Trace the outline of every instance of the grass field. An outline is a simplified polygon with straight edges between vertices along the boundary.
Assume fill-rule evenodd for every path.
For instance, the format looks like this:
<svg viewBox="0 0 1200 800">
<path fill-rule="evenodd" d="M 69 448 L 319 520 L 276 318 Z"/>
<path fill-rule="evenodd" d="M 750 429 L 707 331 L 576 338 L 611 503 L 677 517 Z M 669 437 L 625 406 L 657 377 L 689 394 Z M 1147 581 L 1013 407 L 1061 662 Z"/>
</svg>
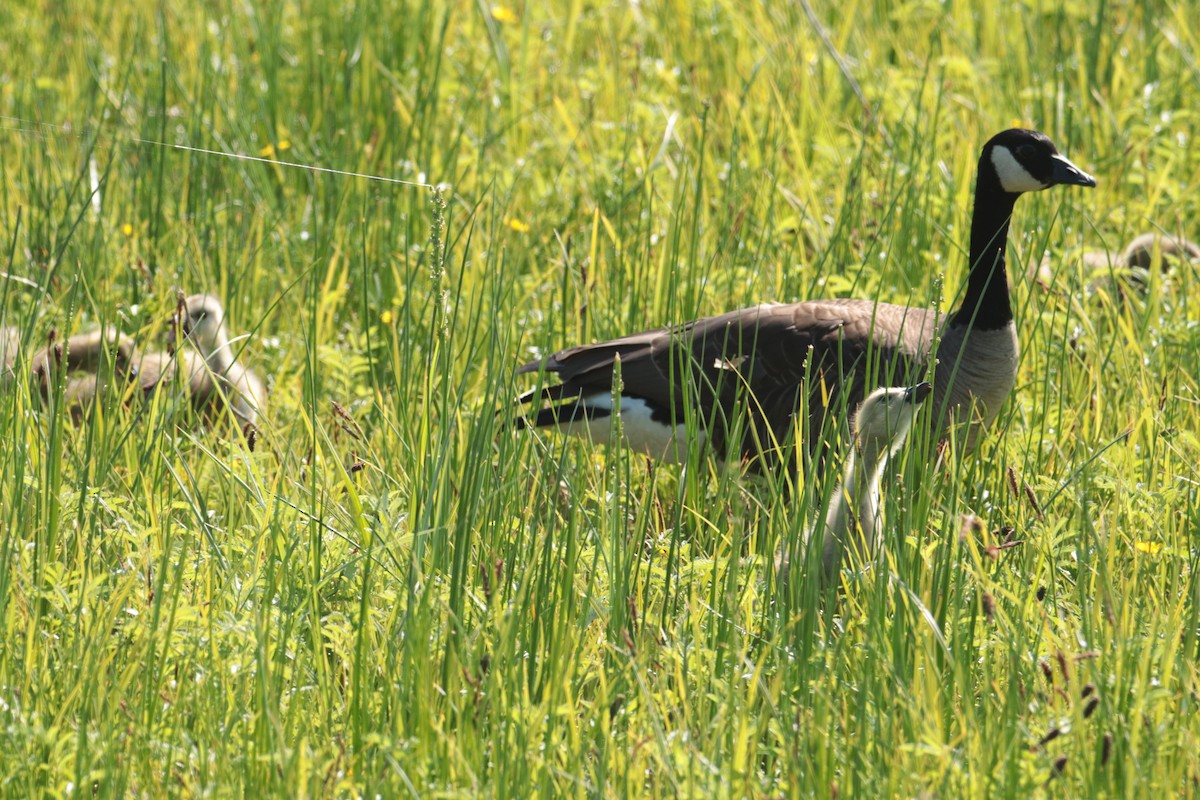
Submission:
<svg viewBox="0 0 1200 800">
<path fill-rule="evenodd" d="M 1195 266 L 1152 272 L 1146 295 L 1119 292 L 1078 257 L 1155 229 L 1200 236 L 1200 34 L 1192 2 L 792 2 L 332 3 L 15 3 L 0 9 L 0 313 L 37 341 L 110 322 L 157 348 L 178 289 L 220 295 L 271 398 L 254 451 L 227 424 L 204 428 L 169 395 L 125 406 L 113 395 L 77 428 L 58 403 L 36 402 L 26 376 L 0 396 L 0 796 L 557 797 L 1159 797 L 1200 793 L 1200 334 Z M 832 484 L 812 479 L 788 497 L 777 479 L 744 479 L 693 452 L 686 467 L 655 466 L 628 451 L 505 429 L 495 413 L 523 388 L 512 369 L 551 349 L 768 300 L 852 295 L 950 308 L 964 279 L 974 163 L 986 137 L 1015 123 L 1041 129 L 1100 183 L 1096 191 L 1056 190 L 1020 200 L 1011 237 L 1010 268 L 1023 351 L 1018 391 L 980 450 L 933 467 L 928 441 L 911 446 L 886 491 L 888 553 L 884 568 L 848 575 L 841 594 L 822 598 L 812 583 L 775 581 L 772 554 L 797 541 Z M 273 160 L 438 186 L 431 188 L 285 166 Z M 1038 284 L 1024 270 L 1046 251 L 1054 276 Z M 1007 525 L 1023 545 L 998 550 Z"/>
</svg>

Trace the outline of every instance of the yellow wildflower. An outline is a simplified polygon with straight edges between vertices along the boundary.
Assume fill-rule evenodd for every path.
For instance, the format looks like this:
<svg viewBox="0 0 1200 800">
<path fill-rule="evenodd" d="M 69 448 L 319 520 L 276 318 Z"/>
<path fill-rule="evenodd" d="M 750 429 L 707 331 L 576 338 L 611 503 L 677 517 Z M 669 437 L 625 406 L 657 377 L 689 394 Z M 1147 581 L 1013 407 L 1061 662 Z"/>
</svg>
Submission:
<svg viewBox="0 0 1200 800">
<path fill-rule="evenodd" d="M 124 236 L 128 237 L 132 237 L 134 232 L 134 228 L 131 224 L 127 222 L 121 226 L 121 231 Z"/>
<path fill-rule="evenodd" d="M 394 315 L 390 309 L 386 309 L 381 313 L 380 317 L 380 321 L 383 325 L 387 326 L 391 325 L 394 319 Z"/>
<path fill-rule="evenodd" d="M 507 219 L 507 225 L 513 230 L 520 233 L 524 233 L 530 231 L 530 226 L 522 221 L 515 219 Z"/>
<path fill-rule="evenodd" d="M 1140 552 L 1146 553 L 1151 555 L 1155 555 L 1163 549 L 1164 545 L 1160 543 L 1139 540 L 1135 542 L 1135 549 Z"/>
<path fill-rule="evenodd" d="M 276 144 L 269 144 L 259 150 L 259 156 L 266 158 L 272 158 L 279 152 L 281 152 L 290 148 L 290 142 L 283 140 Z"/>
<path fill-rule="evenodd" d="M 501 5 L 492 6 L 491 12 L 493 19 L 503 24 L 514 24 L 518 22 L 518 16 L 511 8 Z"/>
</svg>

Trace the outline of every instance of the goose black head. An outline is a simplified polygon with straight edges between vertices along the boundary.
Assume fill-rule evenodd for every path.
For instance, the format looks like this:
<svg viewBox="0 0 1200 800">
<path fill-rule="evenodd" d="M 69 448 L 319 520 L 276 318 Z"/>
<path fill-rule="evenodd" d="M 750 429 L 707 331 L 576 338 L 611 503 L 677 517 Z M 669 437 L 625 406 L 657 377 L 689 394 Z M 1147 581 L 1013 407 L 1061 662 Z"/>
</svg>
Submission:
<svg viewBox="0 0 1200 800">
<path fill-rule="evenodd" d="M 1057 185 L 1096 186 L 1096 180 L 1059 153 L 1055 145 L 1046 135 L 1032 130 L 1015 128 L 998 133 L 984 145 L 980 162 L 980 179 L 991 173 L 1000 190 L 1010 194 L 1038 191 Z"/>
</svg>

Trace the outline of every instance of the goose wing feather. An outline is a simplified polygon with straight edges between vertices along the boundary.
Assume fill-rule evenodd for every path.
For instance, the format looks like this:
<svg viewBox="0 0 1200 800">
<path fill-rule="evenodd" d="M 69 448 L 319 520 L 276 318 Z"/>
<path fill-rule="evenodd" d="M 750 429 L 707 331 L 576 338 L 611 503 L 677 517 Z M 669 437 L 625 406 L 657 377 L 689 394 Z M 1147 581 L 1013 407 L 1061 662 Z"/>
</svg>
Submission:
<svg viewBox="0 0 1200 800">
<path fill-rule="evenodd" d="M 619 355 L 624 391 L 672 412 L 680 423 L 692 408 L 718 440 L 728 428 L 739 397 L 752 396 L 747 405 L 752 423 L 745 436 L 758 436 L 758 442 L 744 441 L 744 450 L 755 449 L 767 443 L 764 433 L 781 442 L 788 435 L 806 381 L 811 388 L 809 402 L 829 407 L 845 402 L 852 409 L 871 385 L 864 358 L 879 364 L 878 376 L 909 373 L 911 362 L 927 354 L 932 340 L 932 314 L 924 310 L 858 300 L 834 300 L 784 304 L 763 304 L 675 326 L 643 332 L 608 341 L 566 349 L 520 367 L 519 372 L 547 371 L 557 374 L 562 383 L 526 393 L 521 400 L 562 399 L 611 391 L 614 364 Z M 824 414 L 811 414 L 808 437 L 820 435 Z"/>
</svg>

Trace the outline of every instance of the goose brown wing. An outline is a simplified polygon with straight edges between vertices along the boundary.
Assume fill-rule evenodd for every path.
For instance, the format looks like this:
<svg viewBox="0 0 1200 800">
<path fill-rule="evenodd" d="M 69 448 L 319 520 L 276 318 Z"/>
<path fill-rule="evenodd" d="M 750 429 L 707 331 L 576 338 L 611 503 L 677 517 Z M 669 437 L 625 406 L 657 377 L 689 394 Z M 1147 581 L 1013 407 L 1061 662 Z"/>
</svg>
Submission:
<svg viewBox="0 0 1200 800">
<path fill-rule="evenodd" d="M 917 314 L 920 329 L 927 328 L 923 310 L 861 301 L 816 301 L 791 304 L 765 304 L 604 342 L 567 349 L 520 368 L 519 373 L 544 369 L 557 374 L 563 383 L 528 393 L 522 400 L 542 399 L 557 400 L 610 392 L 616 358 L 620 356 L 623 393 L 646 400 L 677 424 L 699 419 L 718 447 L 732 431 L 740 429 L 742 450 L 753 451 L 787 439 L 807 386 L 810 412 L 807 436 L 815 439 L 824 424 L 825 408 L 855 407 L 876 374 L 886 376 L 894 364 L 907 373 L 910 339 L 895 322 L 898 315 Z M 746 414 L 738 426 L 739 408 Z"/>
<path fill-rule="evenodd" d="M 659 406 L 674 409 L 688 391 L 679 377 L 688 375 L 703 388 L 705 379 L 713 383 L 744 365 L 777 360 L 766 357 L 766 349 L 788 353 L 787 343 L 804 348 L 813 333 L 798 331 L 785 311 L 789 306 L 766 304 L 672 326 L 638 333 L 612 340 L 564 349 L 544 359 L 523 365 L 516 372 L 527 373 L 543 369 L 558 376 L 563 383 L 523 396 L 524 401 L 537 397 L 559 399 L 610 391 L 615 363 L 620 358 L 625 393 L 648 400 Z M 786 338 L 768 349 L 767 339 Z M 758 357 L 758 345 L 763 347 L 762 358 Z"/>
</svg>

